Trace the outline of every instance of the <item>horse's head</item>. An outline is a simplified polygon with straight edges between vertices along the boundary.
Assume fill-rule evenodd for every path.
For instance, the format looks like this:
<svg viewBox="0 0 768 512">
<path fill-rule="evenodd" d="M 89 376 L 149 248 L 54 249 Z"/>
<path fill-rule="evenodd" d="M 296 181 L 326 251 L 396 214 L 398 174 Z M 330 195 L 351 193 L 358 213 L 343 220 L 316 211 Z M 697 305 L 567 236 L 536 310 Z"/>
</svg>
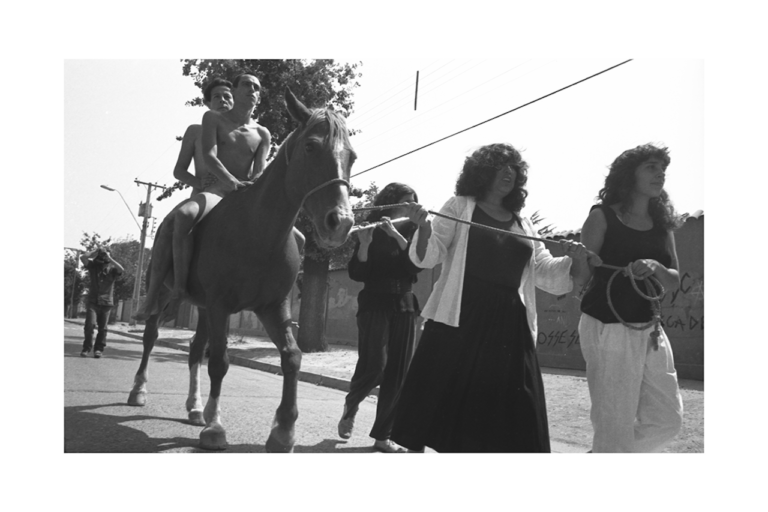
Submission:
<svg viewBox="0 0 768 512">
<path fill-rule="evenodd" d="M 350 143 L 346 126 L 342 117 L 331 111 L 320 109 L 310 111 L 287 88 L 285 98 L 289 113 L 301 126 L 293 132 L 284 145 L 288 168 L 286 174 L 288 190 L 300 192 L 304 210 L 314 224 L 318 244 L 327 248 L 337 247 L 344 243 L 354 222 L 348 194 L 350 169 L 356 157 Z"/>
</svg>

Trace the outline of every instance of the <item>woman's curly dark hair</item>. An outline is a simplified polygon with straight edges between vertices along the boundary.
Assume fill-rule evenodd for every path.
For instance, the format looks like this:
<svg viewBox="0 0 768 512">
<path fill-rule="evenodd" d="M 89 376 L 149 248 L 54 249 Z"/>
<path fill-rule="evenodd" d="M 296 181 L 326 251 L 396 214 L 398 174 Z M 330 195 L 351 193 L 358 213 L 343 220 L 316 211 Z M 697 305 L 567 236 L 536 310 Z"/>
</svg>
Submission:
<svg viewBox="0 0 768 512">
<path fill-rule="evenodd" d="M 413 188 L 405 184 L 397 182 L 393 182 L 385 186 L 376 196 L 373 203 L 374 206 L 381 206 L 393 204 L 398 204 L 403 197 L 407 195 L 413 194 L 415 202 L 418 202 L 418 196 Z M 379 220 L 385 216 L 389 217 L 392 210 L 388 209 L 371 211 L 365 221 L 374 222 Z"/>
<path fill-rule="evenodd" d="M 480 147 L 465 159 L 464 165 L 456 183 L 455 192 L 456 196 L 469 196 L 481 201 L 489 191 L 498 171 L 507 166 L 513 167 L 516 171 L 515 187 L 502 201 L 503 207 L 517 215 L 525 205 L 525 200 L 528 194 L 526 189 L 528 164 L 523 160 L 519 151 L 509 144 L 503 143 L 497 143 Z"/>
<path fill-rule="evenodd" d="M 658 158 L 666 169 L 671 161 L 668 148 L 648 143 L 625 151 L 615 159 L 611 166 L 603 188 L 599 192 L 598 196 L 599 204 L 610 205 L 618 204 L 621 211 L 625 211 L 630 194 L 635 184 L 635 171 L 643 163 L 652 158 Z M 676 212 L 666 191 L 662 190 L 661 195 L 657 198 L 652 198 L 649 203 L 649 213 L 656 226 L 660 226 L 667 230 L 676 230 L 682 225 L 682 219 Z"/>
</svg>

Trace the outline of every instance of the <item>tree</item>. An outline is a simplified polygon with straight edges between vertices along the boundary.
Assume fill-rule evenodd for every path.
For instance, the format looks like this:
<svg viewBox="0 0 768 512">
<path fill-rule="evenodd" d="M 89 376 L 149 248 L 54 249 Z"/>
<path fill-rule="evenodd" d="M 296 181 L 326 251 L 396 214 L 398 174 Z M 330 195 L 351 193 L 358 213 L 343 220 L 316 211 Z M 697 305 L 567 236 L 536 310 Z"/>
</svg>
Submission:
<svg viewBox="0 0 768 512">
<path fill-rule="evenodd" d="M 111 237 L 103 240 L 99 234 L 83 232 L 80 244 L 82 248 L 80 255 L 92 252 L 95 248 L 103 246 L 108 248 L 113 258 L 124 267 L 124 272 L 114 283 L 114 301 L 132 299 L 134 285 L 136 277 L 136 269 L 140 247 L 140 243 L 131 237 L 127 237 L 113 242 Z M 65 308 L 71 300 L 72 284 L 76 279 L 77 285 L 75 292 L 76 301 L 90 285 L 90 276 L 84 270 L 82 266 L 77 271 L 75 256 L 71 254 L 65 254 L 64 264 L 65 280 Z M 143 276 L 149 262 L 150 249 L 145 248 L 144 267 L 142 272 Z M 146 283 L 142 280 L 140 291 L 140 295 L 145 292 Z"/>
<path fill-rule="evenodd" d="M 553 234 L 555 228 L 554 224 L 549 224 L 538 228 L 537 231 L 538 234 L 543 237 Z M 542 216 L 538 210 L 531 215 L 530 220 L 534 226 L 538 226 L 546 222 L 546 219 Z"/>
<path fill-rule="evenodd" d="M 85 289 L 85 284 L 78 260 L 80 254 L 70 251 L 66 251 L 64 257 L 64 300 L 65 312 L 68 311 L 73 299 L 77 304 Z M 73 310 L 71 317 L 76 316 L 76 310 Z M 74 287 L 74 295 L 73 292 L 73 285 Z"/>
<path fill-rule="evenodd" d="M 124 266 L 124 273 L 115 281 L 114 290 L 114 298 L 115 302 L 119 300 L 127 300 L 132 299 L 136 276 L 136 269 L 139 257 L 140 246 L 140 242 L 130 237 L 125 237 L 116 241 L 109 246 L 112 257 Z M 149 264 L 151 249 L 145 247 L 144 251 L 143 268 L 140 275 L 144 276 Z M 140 297 L 146 293 L 146 280 L 142 278 L 139 293 Z"/>
<path fill-rule="evenodd" d="M 313 223 L 301 212 L 295 226 L 305 235 L 307 242 L 304 249 L 303 272 L 298 283 L 301 294 L 301 306 L 299 316 L 299 330 L 297 342 L 302 352 L 318 352 L 327 351 L 329 347 L 324 337 L 328 287 L 330 270 L 345 269 L 354 251 L 356 238 L 352 236 L 341 246 L 332 250 L 320 248 L 315 241 Z M 349 195 L 360 199 L 352 202 L 353 208 L 373 205 L 373 200 L 378 192 L 378 188 L 374 182 L 367 190 L 353 189 Z M 358 223 L 366 217 L 367 213 L 355 213 L 355 222 Z"/>
<path fill-rule="evenodd" d="M 353 90 L 360 85 L 356 80 L 361 74 L 356 69 L 363 63 L 347 64 L 338 63 L 331 59 L 300 60 L 245 59 L 233 60 L 186 59 L 182 61 L 182 75 L 190 77 L 201 91 L 201 95 L 188 101 L 187 106 L 203 106 L 202 91 L 209 80 L 217 76 L 231 81 L 239 74 L 245 71 L 250 71 L 256 75 L 262 86 L 261 100 L 254 113 L 254 118 L 271 132 L 271 145 L 269 158 L 273 157 L 278 147 L 295 127 L 295 123 L 285 109 L 283 100 L 285 88 L 290 87 L 294 94 L 309 108 L 329 108 L 346 118 L 354 111 Z M 186 188 L 185 184 L 177 182 L 156 199 L 161 200 L 169 196 L 175 191 Z M 350 131 L 353 136 L 356 131 Z"/>
</svg>

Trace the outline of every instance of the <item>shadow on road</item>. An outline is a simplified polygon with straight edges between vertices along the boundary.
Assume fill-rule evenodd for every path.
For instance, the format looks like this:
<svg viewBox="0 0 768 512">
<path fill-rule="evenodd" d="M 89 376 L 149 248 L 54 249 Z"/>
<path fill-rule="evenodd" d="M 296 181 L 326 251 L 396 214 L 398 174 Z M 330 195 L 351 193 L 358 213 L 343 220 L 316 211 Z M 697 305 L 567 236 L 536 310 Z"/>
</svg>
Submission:
<svg viewBox="0 0 768 512">
<path fill-rule="evenodd" d="M 64 414 L 64 453 L 155 453 L 175 448 L 184 448 L 195 447 L 198 439 L 180 438 L 150 438 L 145 433 L 124 424 L 131 422 L 146 420 L 157 420 L 176 423 L 187 424 L 185 420 L 144 415 L 116 416 L 96 412 L 96 410 L 108 407 L 117 407 L 134 408 L 123 403 L 65 407 Z"/>
<path fill-rule="evenodd" d="M 182 451 L 188 453 L 265 453 L 265 444 L 230 444 L 224 452 L 213 452 L 199 448 L 199 427 L 190 425 L 186 420 L 140 414 L 125 416 L 119 416 L 97 412 L 101 409 L 115 407 L 136 409 L 124 403 L 112 403 L 95 405 L 64 407 L 64 453 L 158 453 L 172 451 Z M 176 437 L 170 438 L 152 437 L 128 424 L 146 420 L 152 420 L 189 425 L 191 429 L 190 437 Z M 327 439 L 315 445 L 295 445 L 294 453 L 374 453 L 373 447 L 343 447 L 345 441 Z"/>
<path fill-rule="evenodd" d="M 137 367 L 141 357 L 141 353 L 136 352 L 137 345 L 141 347 L 141 342 L 137 340 L 118 340 L 110 338 L 104 352 L 104 356 L 113 359 L 136 361 Z M 150 365 L 157 362 L 162 362 L 169 361 L 186 363 L 189 357 L 187 353 L 179 352 L 172 352 L 167 349 L 157 350 L 157 345 L 150 356 Z M 83 339 L 71 336 L 65 336 L 64 351 L 64 357 L 80 357 Z M 87 357 L 93 358 L 93 350 Z M 124 347 L 133 347 L 131 350 Z"/>
<path fill-rule="evenodd" d="M 342 441 L 333 439 L 326 439 L 315 445 L 311 446 L 304 446 L 296 445 L 294 448 L 294 453 L 370 453 L 375 451 L 372 446 L 370 447 L 359 447 L 339 448 L 338 445 L 343 445 L 347 444 L 346 441 Z"/>
</svg>

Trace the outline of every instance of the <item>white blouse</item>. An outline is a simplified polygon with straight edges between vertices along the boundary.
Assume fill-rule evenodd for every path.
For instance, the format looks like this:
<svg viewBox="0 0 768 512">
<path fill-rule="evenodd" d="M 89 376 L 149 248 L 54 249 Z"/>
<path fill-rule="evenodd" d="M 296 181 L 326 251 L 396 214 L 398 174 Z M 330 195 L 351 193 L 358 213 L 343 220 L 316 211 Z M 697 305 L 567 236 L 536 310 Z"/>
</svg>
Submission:
<svg viewBox="0 0 768 512">
<path fill-rule="evenodd" d="M 409 252 L 410 258 L 417 267 L 430 268 L 442 263 L 442 271 L 421 314 L 422 317 L 456 327 L 459 323 L 462 292 L 469 230 L 470 226 L 440 217 L 430 216 L 429 220 L 432 227 L 432 233 L 428 242 L 424 259 L 420 261 L 416 253 L 416 242 L 419 230 L 415 233 Z M 573 282 L 570 275 L 571 257 L 553 257 L 541 241 L 520 240 L 531 245 L 533 249 L 531 257 L 523 272 L 519 290 L 522 301 L 526 308 L 528 322 L 535 347 L 537 336 L 537 314 L 535 296 L 536 287 L 555 295 L 560 295 L 570 292 L 573 288 Z M 470 222 L 477 202 L 473 198 L 465 196 L 454 196 L 445 203 L 439 212 Z M 537 237 L 539 236 L 529 218 L 523 218 L 522 222 L 524 229 L 515 223 L 510 231 Z"/>
</svg>

